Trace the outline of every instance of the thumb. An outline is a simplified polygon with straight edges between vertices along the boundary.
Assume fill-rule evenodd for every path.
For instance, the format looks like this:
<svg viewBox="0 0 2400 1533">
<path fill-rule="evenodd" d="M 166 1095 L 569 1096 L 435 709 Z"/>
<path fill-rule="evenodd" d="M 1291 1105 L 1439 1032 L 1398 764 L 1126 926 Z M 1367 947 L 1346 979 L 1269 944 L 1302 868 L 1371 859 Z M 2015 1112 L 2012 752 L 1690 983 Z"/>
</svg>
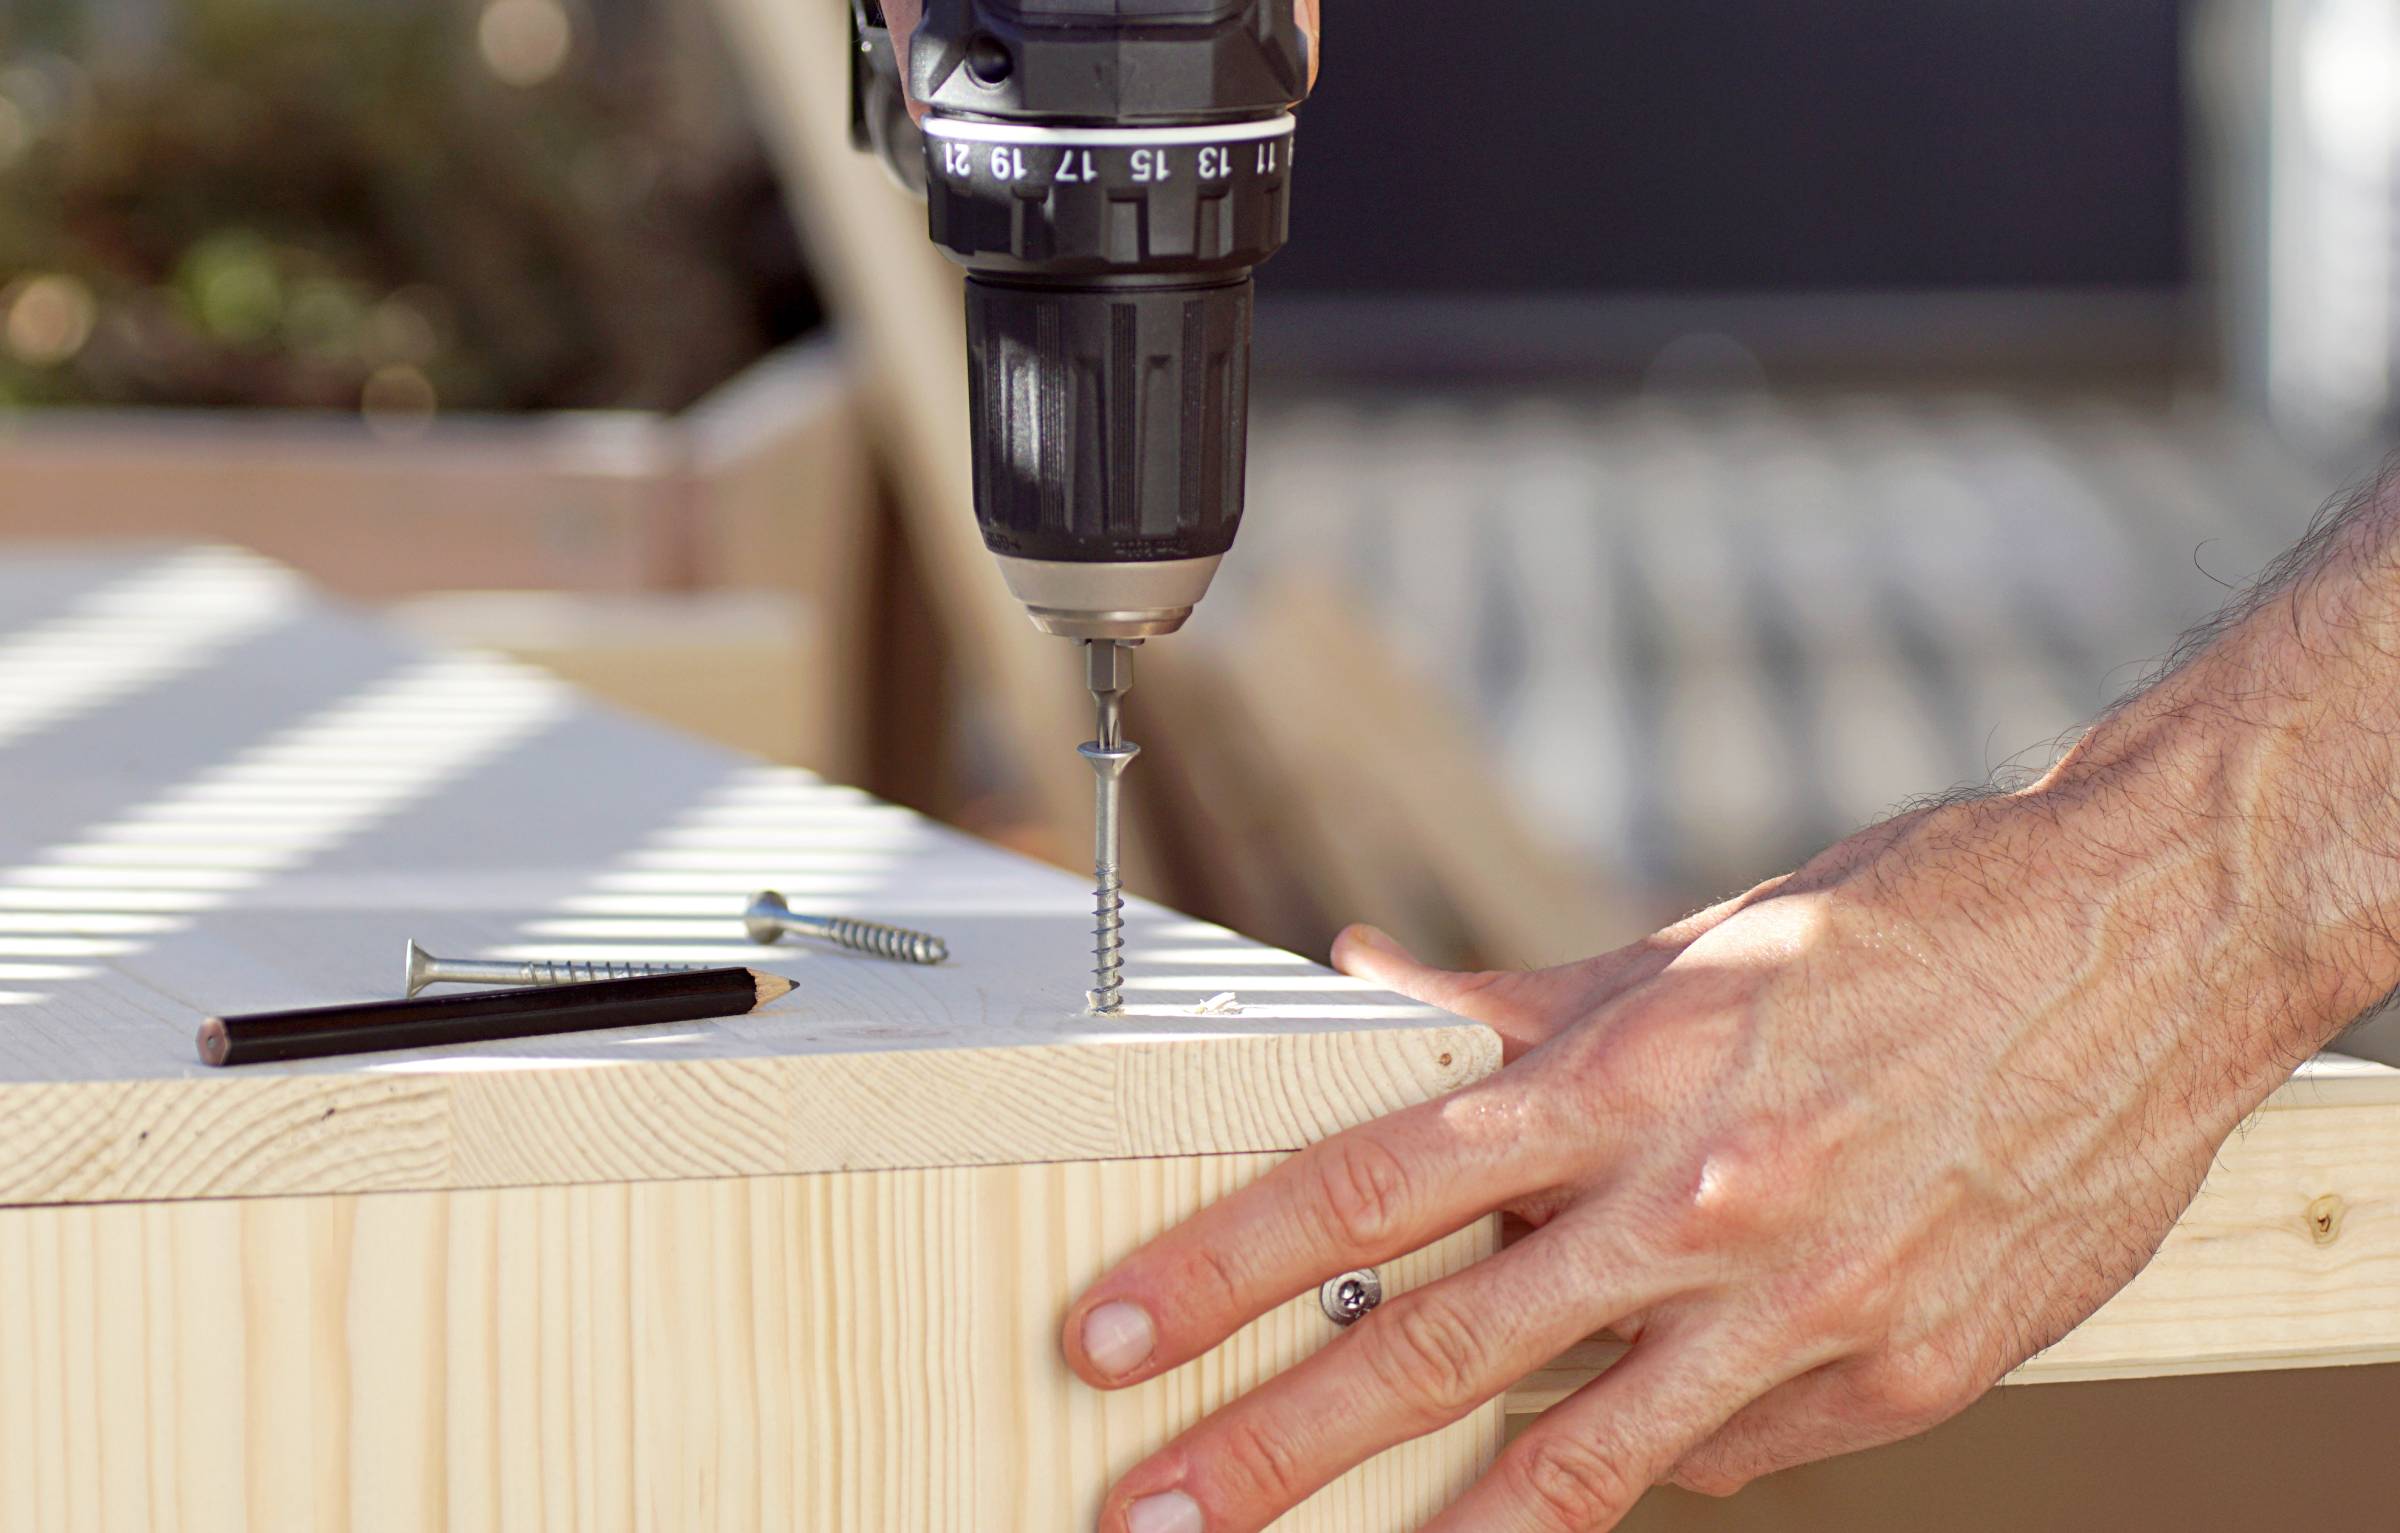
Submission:
<svg viewBox="0 0 2400 1533">
<path fill-rule="evenodd" d="M 1343 973 L 1491 1027 L 1502 1035 L 1505 1056 L 1511 1060 L 1546 1039 L 1574 1018 L 1561 1012 L 1551 971 L 1455 971 L 1424 964 L 1386 932 L 1364 924 L 1347 927 L 1334 941 L 1331 965 Z"/>
</svg>

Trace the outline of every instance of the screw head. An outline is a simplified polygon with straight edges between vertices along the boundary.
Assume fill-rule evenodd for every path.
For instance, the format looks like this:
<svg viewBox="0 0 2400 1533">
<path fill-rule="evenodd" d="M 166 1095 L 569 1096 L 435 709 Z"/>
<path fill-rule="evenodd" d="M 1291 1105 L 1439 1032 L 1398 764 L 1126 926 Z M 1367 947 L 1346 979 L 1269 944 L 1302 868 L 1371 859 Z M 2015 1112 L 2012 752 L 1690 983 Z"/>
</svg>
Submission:
<svg viewBox="0 0 2400 1533">
<path fill-rule="evenodd" d="M 1321 1286 L 1319 1294 L 1320 1304 L 1327 1317 L 1337 1325 L 1347 1327 L 1362 1319 L 1382 1302 L 1384 1292 L 1379 1273 L 1373 1268 L 1361 1268 L 1330 1279 Z"/>
<path fill-rule="evenodd" d="M 779 892 L 768 890 L 755 894 L 745 913 L 745 929 L 751 940 L 762 945 L 772 945 L 780 941 L 785 931 L 783 923 L 790 913 L 788 904 Z"/>
<path fill-rule="evenodd" d="M 414 940 L 407 941 L 404 970 L 404 997 L 413 998 L 431 981 L 431 959 Z"/>
<path fill-rule="evenodd" d="M 1140 746 L 1128 743 L 1114 748 L 1105 747 L 1097 742 L 1088 742 L 1078 747 L 1078 753 L 1090 764 L 1097 775 L 1104 780 L 1117 780 L 1141 752 Z"/>
</svg>

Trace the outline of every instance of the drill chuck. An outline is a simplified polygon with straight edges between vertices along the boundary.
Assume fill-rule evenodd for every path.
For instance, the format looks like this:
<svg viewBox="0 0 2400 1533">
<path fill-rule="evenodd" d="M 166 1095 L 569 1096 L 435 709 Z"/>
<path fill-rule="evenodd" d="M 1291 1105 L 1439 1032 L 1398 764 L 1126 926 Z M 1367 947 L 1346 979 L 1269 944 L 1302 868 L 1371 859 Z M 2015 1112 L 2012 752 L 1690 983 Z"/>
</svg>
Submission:
<svg viewBox="0 0 2400 1533">
<path fill-rule="evenodd" d="M 1287 0 L 929 0 L 905 66 L 921 103 L 930 235 L 967 273 L 966 322 L 975 507 L 983 537 L 1038 627 L 1079 639 L 1140 639 L 1180 628 L 1235 539 L 1245 500 L 1254 270 L 1289 239 L 1294 104 L 1307 92 L 1307 47 Z"/>
<path fill-rule="evenodd" d="M 1288 237 L 1292 118 L 1281 114 L 1263 121 L 1184 128 L 1088 130 L 928 120 L 929 188 L 934 238 L 968 267 L 966 315 L 976 510 L 985 539 L 1039 626 L 1075 637 L 1141 638 L 1179 628 L 1235 537 L 1244 507 L 1254 269 Z"/>
</svg>

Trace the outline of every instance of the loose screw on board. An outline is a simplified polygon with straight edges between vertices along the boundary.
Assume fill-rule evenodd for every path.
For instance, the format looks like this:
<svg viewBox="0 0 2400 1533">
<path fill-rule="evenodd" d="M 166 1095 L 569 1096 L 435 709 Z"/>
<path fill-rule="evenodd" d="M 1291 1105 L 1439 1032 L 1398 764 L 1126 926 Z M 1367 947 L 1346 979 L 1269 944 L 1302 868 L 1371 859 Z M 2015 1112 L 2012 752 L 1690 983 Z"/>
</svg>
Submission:
<svg viewBox="0 0 2400 1533">
<path fill-rule="evenodd" d="M 849 950 L 906 963 L 935 966 L 947 960 L 949 948 L 943 939 L 923 932 L 847 918 L 806 915 L 793 912 L 781 894 L 770 890 L 755 895 L 745 913 L 746 928 L 753 941 L 771 946 L 787 933 L 821 939 Z"/>
<path fill-rule="evenodd" d="M 428 986 L 440 984 L 477 984 L 504 987 L 531 987 L 542 988 L 706 970 L 708 965 L 644 962 L 462 960 L 440 958 L 427 954 L 413 939 L 407 944 L 404 974 L 404 995 L 412 998 Z"/>
</svg>

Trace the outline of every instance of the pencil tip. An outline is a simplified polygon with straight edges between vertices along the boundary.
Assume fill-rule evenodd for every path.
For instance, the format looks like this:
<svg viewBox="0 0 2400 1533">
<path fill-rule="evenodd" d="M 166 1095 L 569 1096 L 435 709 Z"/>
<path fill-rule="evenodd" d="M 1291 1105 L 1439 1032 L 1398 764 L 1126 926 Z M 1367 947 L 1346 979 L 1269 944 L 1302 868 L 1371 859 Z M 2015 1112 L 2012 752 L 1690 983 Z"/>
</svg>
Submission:
<svg viewBox="0 0 2400 1533">
<path fill-rule="evenodd" d="M 757 1005 L 763 1006 L 779 999 L 794 988 L 794 983 L 786 978 L 752 970 L 756 986 Z"/>
</svg>

